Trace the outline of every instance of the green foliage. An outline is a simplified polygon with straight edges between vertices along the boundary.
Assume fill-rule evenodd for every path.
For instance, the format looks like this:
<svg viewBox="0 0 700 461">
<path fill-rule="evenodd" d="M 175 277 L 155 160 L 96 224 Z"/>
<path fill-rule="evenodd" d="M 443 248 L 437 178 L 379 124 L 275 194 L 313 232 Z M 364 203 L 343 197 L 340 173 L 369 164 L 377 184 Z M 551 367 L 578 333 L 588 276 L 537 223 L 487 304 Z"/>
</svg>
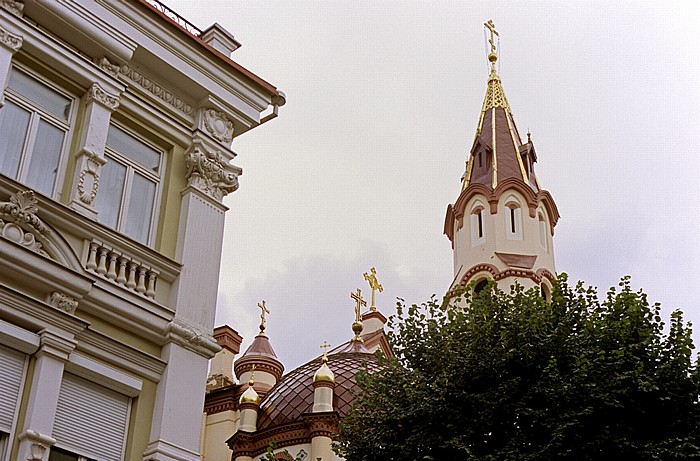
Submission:
<svg viewBox="0 0 700 461">
<path fill-rule="evenodd" d="M 386 370 L 378 374 L 359 373 L 358 382 L 363 390 L 357 397 L 352 411 L 341 424 L 339 441 L 333 449 L 350 461 L 393 460 L 598 460 L 605 459 L 668 460 L 700 458 L 699 375 L 692 358 L 691 330 L 679 311 L 674 312 L 665 334 L 659 304 L 649 305 L 645 293 L 631 290 L 629 278 L 623 278 L 618 289 L 611 289 L 601 301 L 593 289 L 568 285 L 565 274 L 555 283 L 550 304 L 535 289 L 526 291 L 516 286 L 511 294 L 503 293 L 492 283 L 476 297 L 464 292 L 464 299 L 438 304 L 434 298 L 420 306 L 398 304 L 398 315 L 390 320 L 389 338 L 397 357 L 382 362 Z"/>
</svg>

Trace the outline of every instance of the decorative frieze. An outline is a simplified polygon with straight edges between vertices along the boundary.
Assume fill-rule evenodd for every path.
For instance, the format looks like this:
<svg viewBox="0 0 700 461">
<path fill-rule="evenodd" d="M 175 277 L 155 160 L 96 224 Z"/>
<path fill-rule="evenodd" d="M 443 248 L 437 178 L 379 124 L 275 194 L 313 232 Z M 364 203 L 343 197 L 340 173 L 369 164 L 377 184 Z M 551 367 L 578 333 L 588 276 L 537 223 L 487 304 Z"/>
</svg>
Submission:
<svg viewBox="0 0 700 461">
<path fill-rule="evenodd" d="M 222 201 L 223 197 L 228 194 L 237 190 L 239 186 L 237 174 L 237 169 L 225 161 L 219 152 L 210 152 L 206 151 L 199 141 L 195 139 L 192 146 L 186 153 L 186 166 L 187 170 L 186 177 L 189 185 L 203 192 L 218 201 Z"/>
<path fill-rule="evenodd" d="M 4 45 L 7 48 L 13 53 L 17 52 L 21 48 L 23 41 L 22 37 L 12 34 L 0 26 L 0 44 Z"/>
<path fill-rule="evenodd" d="M 101 104 L 111 111 L 117 110 L 120 102 L 120 98 L 107 92 L 96 83 L 93 84 L 86 94 L 86 103 L 93 101 Z"/>
<path fill-rule="evenodd" d="M 98 67 L 99 67 L 113 77 L 117 78 L 119 74 L 120 67 L 118 64 L 112 63 L 107 57 L 103 57 L 97 60 Z"/>
<path fill-rule="evenodd" d="M 37 239 L 41 239 L 50 232 L 48 229 L 38 217 L 38 203 L 32 191 L 20 191 L 10 197 L 9 202 L 0 202 L 0 236 L 6 239 L 14 242 L 30 250 L 43 255 L 48 256 L 42 247 L 42 243 Z"/>
<path fill-rule="evenodd" d="M 139 85 L 144 89 L 173 107 L 178 110 L 189 116 L 193 115 L 194 111 L 192 106 L 188 104 L 172 92 L 164 88 L 153 80 L 147 77 L 138 71 L 124 64 L 120 69 L 119 72 L 133 82 Z"/>
<path fill-rule="evenodd" d="M 51 305 L 57 308 L 70 314 L 74 314 L 77 309 L 78 305 L 78 300 L 72 297 L 58 291 L 54 291 L 48 295 L 47 302 Z"/>
<path fill-rule="evenodd" d="M 233 122 L 228 118 L 224 112 L 213 109 L 205 109 L 203 118 L 206 131 L 219 142 L 230 144 L 233 138 L 234 126 Z"/>
<path fill-rule="evenodd" d="M 149 298 L 155 298 L 155 292 L 159 271 L 149 267 L 129 256 L 112 248 L 97 240 L 93 240 L 89 245 L 89 249 L 85 263 L 85 268 L 90 271 L 127 289 Z"/>
<path fill-rule="evenodd" d="M 18 17 L 23 17 L 24 3 L 20 1 L 16 0 L 0 0 L 0 7 L 1 7 Z"/>
</svg>

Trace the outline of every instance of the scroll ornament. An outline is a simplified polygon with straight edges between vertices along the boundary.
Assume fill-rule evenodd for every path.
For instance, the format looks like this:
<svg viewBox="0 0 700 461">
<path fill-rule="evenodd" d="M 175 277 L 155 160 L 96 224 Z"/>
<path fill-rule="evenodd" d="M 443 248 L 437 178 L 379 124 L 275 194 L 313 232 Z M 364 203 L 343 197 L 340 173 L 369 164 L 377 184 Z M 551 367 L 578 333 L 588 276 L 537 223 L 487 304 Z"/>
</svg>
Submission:
<svg viewBox="0 0 700 461">
<path fill-rule="evenodd" d="M 238 189 L 239 185 L 237 176 L 232 166 L 225 162 L 218 152 L 207 152 L 196 144 L 186 155 L 186 162 L 188 185 L 194 187 L 215 199 L 221 201 L 225 195 Z"/>
<path fill-rule="evenodd" d="M 49 230 L 37 216 L 38 210 L 37 200 L 32 191 L 21 191 L 11 196 L 9 202 L 0 202 L 0 236 L 27 248 L 37 253 L 47 256 L 49 255 L 42 249 L 42 243 L 36 239 L 41 239 L 49 234 Z"/>
</svg>

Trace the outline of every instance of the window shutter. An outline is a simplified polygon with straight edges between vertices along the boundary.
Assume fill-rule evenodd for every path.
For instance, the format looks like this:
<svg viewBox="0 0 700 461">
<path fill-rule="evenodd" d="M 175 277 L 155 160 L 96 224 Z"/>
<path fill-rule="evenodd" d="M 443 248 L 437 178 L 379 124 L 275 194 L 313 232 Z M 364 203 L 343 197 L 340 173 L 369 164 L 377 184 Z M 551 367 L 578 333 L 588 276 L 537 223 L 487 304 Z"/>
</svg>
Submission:
<svg viewBox="0 0 700 461">
<path fill-rule="evenodd" d="M 13 423 L 21 389 L 25 366 L 25 354 L 0 345 L 0 432 L 10 433 Z"/>
<path fill-rule="evenodd" d="M 52 436 L 57 440 L 56 446 L 86 457 L 100 461 L 122 461 L 123 451 L 129 415 L 130 398 L 124 395 L 74 375 L 65 372 L 61 386 Z"/>
</svg>

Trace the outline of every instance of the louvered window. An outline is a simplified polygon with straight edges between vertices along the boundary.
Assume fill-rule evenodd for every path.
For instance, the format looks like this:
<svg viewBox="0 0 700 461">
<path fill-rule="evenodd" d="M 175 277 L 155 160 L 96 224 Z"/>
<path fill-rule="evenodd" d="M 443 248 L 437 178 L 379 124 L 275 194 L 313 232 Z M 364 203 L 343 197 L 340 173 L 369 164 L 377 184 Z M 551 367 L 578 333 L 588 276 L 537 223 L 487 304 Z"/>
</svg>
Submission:
<svg viewBox="0 0 700 461">
<path fill-rule="evenodd" d="M 12 429 L 19 399 L 25 370 L 26 355 L 24 354 L 0 345 L 0 431 L 9 434 Z"/>
<path fill-rule="evenodd" d="M 122 461 L 127 431 L 131 398 L 77 376 L 66 373 L 63 378 L 60 391 L 53 431 L 53 436 L 56 440 L 56 447 L 87 458 L 99 461 Z"/>
</svg>

